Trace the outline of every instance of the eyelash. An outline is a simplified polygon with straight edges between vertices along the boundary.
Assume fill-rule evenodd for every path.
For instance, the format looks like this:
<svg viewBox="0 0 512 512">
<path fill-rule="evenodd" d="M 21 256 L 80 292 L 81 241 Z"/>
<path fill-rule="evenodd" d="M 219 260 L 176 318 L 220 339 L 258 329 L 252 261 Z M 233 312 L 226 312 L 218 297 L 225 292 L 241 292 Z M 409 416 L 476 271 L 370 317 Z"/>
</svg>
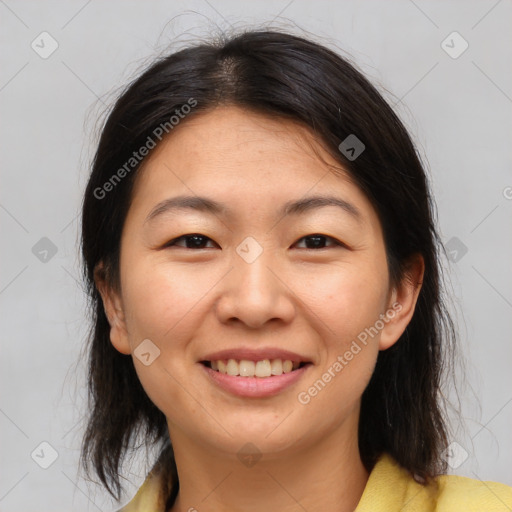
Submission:
<svg viewBox="0 0 512 512">
<path fill-rule="evenodd" d="M 195 237 L 197 238 L 199 237 L 207 240 L 211 240 L 210 238 L 204 235 L 196 233 L 191 234 L 183 235 L 172 240 L 168 242 L 164 245 L 164 248 L 168 248 L 170 247 L 177 246 L 177 242 L 183 239 L 184 240 Z M 327 235 L 317 234 L 312 234 L 303 237 L 298 240 L 298 242 L 306 239 L 313 238 L 322 238 L 334 242 L 334 247 L 347 247 L 336 239 Z M 303 248 L 309 250 L 316 250 L 327 249 L 330 247 L 322 247 L 317 249 L 313 248 Z M 179 246 L 185 249 L 194 250 L 194 248 Z M 206 249 L 202 247 L 198 249 Z"/>
</svg>

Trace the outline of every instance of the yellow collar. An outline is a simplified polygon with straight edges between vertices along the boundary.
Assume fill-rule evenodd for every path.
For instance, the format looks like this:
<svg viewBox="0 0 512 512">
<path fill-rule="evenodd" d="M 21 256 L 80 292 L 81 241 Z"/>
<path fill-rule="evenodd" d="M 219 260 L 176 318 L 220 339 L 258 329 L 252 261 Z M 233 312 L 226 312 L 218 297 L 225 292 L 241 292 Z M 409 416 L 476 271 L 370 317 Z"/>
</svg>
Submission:
<svg viewBox="0 0 512 512">
<path fill-rule="evenodd" d="M 382 454 L 370 474 L 368 481 L 355 512 L 386 512 L 399 510 L 403 512 L 453 512 L 457 511 L 472 512 L 501 512 L 512 509 L 512 488 L 501 483 L 485 482 L 463 477 L 442 475 L 438 477 L 426 486 L 420 484 L 388 454 Z M 134 498 L 118 512 L 165 512 L 165 501 L 161 491 L 161 477 L 152 470 Z"/>
</svg>

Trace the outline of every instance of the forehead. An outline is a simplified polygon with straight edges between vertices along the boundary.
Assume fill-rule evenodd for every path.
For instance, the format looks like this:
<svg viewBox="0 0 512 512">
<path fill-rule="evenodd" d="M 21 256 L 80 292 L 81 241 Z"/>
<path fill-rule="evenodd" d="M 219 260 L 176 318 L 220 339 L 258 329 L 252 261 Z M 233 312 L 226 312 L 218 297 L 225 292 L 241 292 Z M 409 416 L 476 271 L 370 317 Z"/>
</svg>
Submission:
<svg viewBox="0 0 512 512">
<path fill-rule="evenodd" d="M 139 173 L 134 187 L 133 202 L 153 205 L 169 197 L 183 194 L 214 197 L 220 202 L 229 203 L 236 207 L 261 211 L 267 206 L 278 206 L 290 200 L 313 194 L 341 195 L 359 203 L 360 208 L 373 209 L 361 191 L 353 182 L 347 171 L 323 148 L 321 143 L 308 128 L 288 119 L 276 118 L 235 107 L 219 107 L 211 111 L 197 115 L 180 123 L 153 151 L 147 158 Z"/>
</svg>

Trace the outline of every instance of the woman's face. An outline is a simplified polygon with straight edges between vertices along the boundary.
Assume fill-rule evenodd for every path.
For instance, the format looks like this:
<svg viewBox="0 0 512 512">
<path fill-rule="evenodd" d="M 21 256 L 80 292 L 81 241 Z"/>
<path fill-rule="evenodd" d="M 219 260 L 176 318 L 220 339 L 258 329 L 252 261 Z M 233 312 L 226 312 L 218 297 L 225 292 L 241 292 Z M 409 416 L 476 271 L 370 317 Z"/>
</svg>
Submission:
<svg viewBox="0 0 512 512">
<path fill-rule="evenodd" d="M 183 122 L 153 151 L 137 179 L 122 235 L 120 266 L 121 292 L 103 294 L 111 326 L 111 341 L 120 352 L 133 355 L 136 371 L 149 397 L 167 417 L 170 434 L 183 435 L 207 448 L 235 455 L 248 442 L 269 455 L 308 446 L 348 429 L 356 435 L 360 399 L 373 371 L 379 349 L 385 349 L 397 340 L 410 318 L 415 295 L 390 286 L 382 230 L 373 206 L 335 160 L 322 150 L 308 130 L 296 124 L 231 107 L 221 107 Z M 325 162 L 340 169 L 336 174 Z"/>
</svg>

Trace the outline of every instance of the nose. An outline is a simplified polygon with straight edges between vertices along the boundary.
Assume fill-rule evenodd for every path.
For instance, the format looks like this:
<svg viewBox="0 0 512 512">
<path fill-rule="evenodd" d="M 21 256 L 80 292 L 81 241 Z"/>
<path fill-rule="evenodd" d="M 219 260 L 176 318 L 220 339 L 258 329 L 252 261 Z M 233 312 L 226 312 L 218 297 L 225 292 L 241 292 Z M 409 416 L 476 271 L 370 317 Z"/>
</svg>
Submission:
<svg viewBox="0 0 512 512">
<path fill-rule="evenodd" d="M 265 324 L 280 321 L 284 323 L 291 322 L 295 314 L 294 295 L 282 272 L 280 273 L 272 254 L 268 254 L 264 252 L 254 261 L 248 262 L 235 253 L 233 259 L 233 268 L 223 280 L 217 305 L 216 310 L 219 321 L 226 323 L 241 323 L 252 329 L 262 328 Z M 273 259 L 274 265 L 271 265 Z"/>
</svg>

